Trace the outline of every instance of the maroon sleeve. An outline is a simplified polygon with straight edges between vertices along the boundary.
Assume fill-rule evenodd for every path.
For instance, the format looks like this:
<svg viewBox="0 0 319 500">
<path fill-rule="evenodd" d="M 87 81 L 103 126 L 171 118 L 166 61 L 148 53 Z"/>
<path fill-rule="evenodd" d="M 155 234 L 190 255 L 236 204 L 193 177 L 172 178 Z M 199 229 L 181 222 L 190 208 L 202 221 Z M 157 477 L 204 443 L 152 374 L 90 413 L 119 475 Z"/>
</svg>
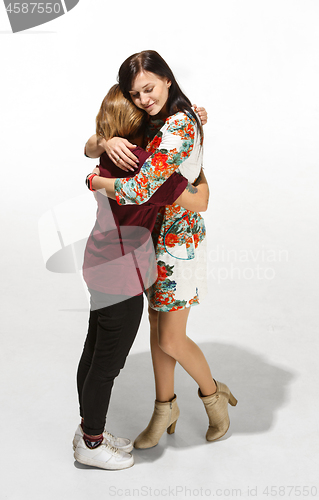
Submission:
<svg viewBox="0 0 319 500">
<path fill-rule="evenodd" d="M 175 171 L 153 195 L 148 201 L 148 203 L 161 206 L 173 204 L 176 200 L 182 193 L 185 189 L 188 183 L 188 180 L 180 174 Z"/>
</svg>

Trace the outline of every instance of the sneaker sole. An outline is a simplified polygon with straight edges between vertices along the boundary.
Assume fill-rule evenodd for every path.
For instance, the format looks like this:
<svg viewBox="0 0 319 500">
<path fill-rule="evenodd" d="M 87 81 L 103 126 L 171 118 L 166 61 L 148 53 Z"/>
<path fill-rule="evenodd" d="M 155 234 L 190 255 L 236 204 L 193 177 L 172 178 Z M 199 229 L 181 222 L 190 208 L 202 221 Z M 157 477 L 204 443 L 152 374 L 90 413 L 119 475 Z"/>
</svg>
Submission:
<svg viewBox="0 0 319 500">
<path fill-rule="evenodd" d="M 132 467 L 134 464 L 134 459 L 132 455 L 131 460 L 121 464 L 122 463 L 116 464 L 109 464 L 106 462 L 104 463 L 98 460 L 88 458 L 75 452 L 74 454 L 74 458 L 80 463 L 84 464 L 85 465 L 93 466 L 104 469 L 109 470 L 120 470 Z"/>
</svg>

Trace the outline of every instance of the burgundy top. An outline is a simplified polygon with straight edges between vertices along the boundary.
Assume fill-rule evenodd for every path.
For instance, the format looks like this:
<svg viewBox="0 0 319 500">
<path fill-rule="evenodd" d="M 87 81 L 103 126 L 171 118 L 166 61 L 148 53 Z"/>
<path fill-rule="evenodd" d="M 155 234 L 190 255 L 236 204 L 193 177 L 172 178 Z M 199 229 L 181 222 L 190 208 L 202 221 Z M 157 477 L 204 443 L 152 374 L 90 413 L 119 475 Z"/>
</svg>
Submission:
<svg viewBox="0 0 319 500">
<path fill-rule="evenodd" d="M 160 206 L 171 205 L 181 194 L 185 190 L 188 180 L 175 171 L 145 204 L 137 205 L 118 205 L 116 200 L 110 199 L 99 192 L 96 193 L 98 205 L 96 222 L 87 242 L 84 256 L 83 271 L 83 276 L 89 288 L 108 294 L 134 296 L 142 293 L 144 288 L 148 288 L 156 280 L 156 258 L 151 236 L 151 232 L 155 224 L 157 214 Z M 101 176 L 111 178 L 120 178 L 131 177 L 137 174 L 145 161 L 151 155 L 138 146 L 134 151 L 139 160 L 139 167 L 133 172 L 126 172 L 120 169 L 111 161 L 106 153 L 102 154 L 99 167 Z"/>
</svg>

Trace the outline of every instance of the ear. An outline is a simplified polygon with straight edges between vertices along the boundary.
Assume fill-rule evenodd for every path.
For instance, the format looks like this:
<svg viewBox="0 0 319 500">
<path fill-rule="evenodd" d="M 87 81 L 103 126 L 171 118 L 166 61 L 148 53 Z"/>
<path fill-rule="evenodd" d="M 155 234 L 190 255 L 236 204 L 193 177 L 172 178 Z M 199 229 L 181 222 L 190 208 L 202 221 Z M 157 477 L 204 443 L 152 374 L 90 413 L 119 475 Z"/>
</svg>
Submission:
<svg viewBox="0 0 319 500">
<path fill-rule="evenodd" d="M 167 83 L 167 88 L 171 88 L 170 87 L 172 83 L 170 80 L 167 80 L 166 85 Z"/>
</svg>

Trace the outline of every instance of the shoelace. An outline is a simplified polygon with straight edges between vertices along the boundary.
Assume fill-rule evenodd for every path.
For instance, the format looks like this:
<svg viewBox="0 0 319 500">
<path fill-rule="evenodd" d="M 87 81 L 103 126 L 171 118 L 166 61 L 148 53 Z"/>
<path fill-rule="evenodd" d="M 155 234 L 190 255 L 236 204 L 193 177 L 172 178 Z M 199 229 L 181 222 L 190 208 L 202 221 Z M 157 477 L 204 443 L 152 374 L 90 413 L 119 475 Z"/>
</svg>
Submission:
<svg viewBox="0 0 319 500">
<path fill-rule="evenodd" d="M 110 441 L 111 440 L 116 441 L 117 437 L 113 435 L 109 432 L 106 430 L 105 429 L 104 433 L 103 433 L 106 438 L 106 439 Z"/>
<path fill-rule="evenodd" d="M 104 440 L 103 444 L 106 448 L 109 451 L 114 455 L 118 455 L 119 453 L 119 452 L 118 448 L 115 447 L 110 445 L 107 441 Z"/>
</svg>

